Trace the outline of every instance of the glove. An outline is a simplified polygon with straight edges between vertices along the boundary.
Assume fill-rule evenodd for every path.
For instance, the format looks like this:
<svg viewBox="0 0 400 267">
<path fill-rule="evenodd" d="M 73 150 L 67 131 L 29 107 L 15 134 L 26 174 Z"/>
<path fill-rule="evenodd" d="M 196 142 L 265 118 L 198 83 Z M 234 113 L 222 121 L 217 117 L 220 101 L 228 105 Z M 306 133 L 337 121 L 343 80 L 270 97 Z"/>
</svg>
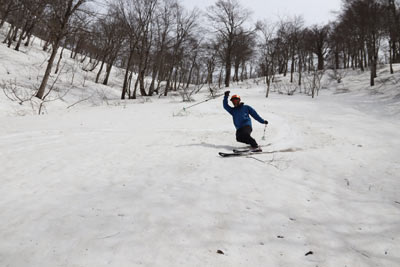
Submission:
<svg viewBox="0 0 400 267">
<path fill-rule="evenodd" d="M 225 97 L 228 97 L 230 93 L 230 91 L 226 91 L 225 93 Z"/>
<path fill-rule="evenodd" d="M 265 119 L 264 124 L 266 124 L 267 126 L 268 122 L 267 119 L 266 121 Z"/>
</svg>

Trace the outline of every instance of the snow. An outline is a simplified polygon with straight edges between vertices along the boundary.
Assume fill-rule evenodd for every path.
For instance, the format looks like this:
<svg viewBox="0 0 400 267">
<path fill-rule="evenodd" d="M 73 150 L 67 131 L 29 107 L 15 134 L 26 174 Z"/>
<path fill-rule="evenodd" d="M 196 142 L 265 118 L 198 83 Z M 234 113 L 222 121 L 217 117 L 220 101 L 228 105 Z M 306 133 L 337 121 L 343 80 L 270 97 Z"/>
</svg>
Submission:
<svg viewBox="0 0 400 267">
<path fill-rule="evenodd" d="M 39 117 L 28 101 L 20 105 L 1 96 L 0 101 L 0 184 L 0 266 L 290 266 L 373 266 L 398 267 L 400 260 L 400 178 L 399 102 L 397 85 L 391 83 L 372 89 L 368 86 L 368 74 L 349 73 L 341 85 L 327 82 L 316 99 L 298 93 L 293 96 L 273 93 L 266 100 L 264 86 L 251 83 L 232 86 L 231 92 L 241 95 L 243 101 L 255 108 L 259 114 L 270 122 L 263 142 L 264 126 L 253 120 L 253 135 L 260 144 L 272 144 L 263 150 L 278 152 L 241 158 L 220 158 L 217 152 L 243 146 L 235 142 L 232 118 L 222 107 L 222 97 L 183 111 L 185 104 L 176 96 L 133 101 L 118 101 L 120 77 L 115 69 L 112 87 L 100 87 L 107 101 L 95 94 L 90 101 L 84 101 L 71 108 L 66 107 L 95 92 L 99 86 L 87 80 L 86 87 L 82 87 L 83 73 L 76 73 L 74 93 L 47 104 L 45 115 Z M 29 85 L 29 76 L 36 79 L 31 66 L 23 68 L 27 56 L 31 63 L 43 61 L 37 46 L 28 53 L 14 52 L 0 44 L 1 59 L 0 80 L 15 74 L 20 85 Z M 208 97 L 205 91 L 195 96 L 198 102 Z M 58 86 L 64 91 L 67 84 L 66 80 Z M 290 148 L 294 152 L 280 152 Z M 4 69 L 13 70 L 8 75 Z M 391 77 L 386 72 L 381 77 Z"/>
</svg>

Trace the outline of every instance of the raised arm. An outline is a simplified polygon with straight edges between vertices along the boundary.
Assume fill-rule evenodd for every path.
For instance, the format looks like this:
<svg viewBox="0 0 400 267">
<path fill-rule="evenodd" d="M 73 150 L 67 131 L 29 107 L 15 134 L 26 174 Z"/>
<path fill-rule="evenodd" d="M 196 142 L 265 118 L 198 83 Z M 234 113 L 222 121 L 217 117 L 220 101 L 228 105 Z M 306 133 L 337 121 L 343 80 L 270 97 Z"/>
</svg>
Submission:
<svg viewBox="0 0 400 267">
<path fill-rule="evenodd" d="M 225 94 L 223 101 L 223 106 L 226 111 L 232 115 L 233 113 L 233 108 L 229 106 L 228 101 L 228 99 L 230 91 L 226 91 Z"/>
</svg>

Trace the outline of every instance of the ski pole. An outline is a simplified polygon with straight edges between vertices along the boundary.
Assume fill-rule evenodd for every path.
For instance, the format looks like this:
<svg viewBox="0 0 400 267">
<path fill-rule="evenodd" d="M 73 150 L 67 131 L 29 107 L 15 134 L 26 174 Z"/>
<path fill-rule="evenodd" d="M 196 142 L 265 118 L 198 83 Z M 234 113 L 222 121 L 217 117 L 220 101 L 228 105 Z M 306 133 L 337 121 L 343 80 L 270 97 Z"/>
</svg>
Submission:
<svg viewBox="0 0 400 267">
<path fill-rule="evenodd" d="M 219 94 L 221 95 L 217 95 L 212 97 L 200 102 L 187 107 L 184 107 L 183 109 L 185 112 L 185 110 L 201 104 L 217 98 L 224 95 L 225 94 Z"/>
<path fill-rule="evenodd" d="M 265 124 L 263 138 L 262 136 L 262 140 L 265 140 L 266 131 L 267 127 L 267 124 Z"/>
</svg>

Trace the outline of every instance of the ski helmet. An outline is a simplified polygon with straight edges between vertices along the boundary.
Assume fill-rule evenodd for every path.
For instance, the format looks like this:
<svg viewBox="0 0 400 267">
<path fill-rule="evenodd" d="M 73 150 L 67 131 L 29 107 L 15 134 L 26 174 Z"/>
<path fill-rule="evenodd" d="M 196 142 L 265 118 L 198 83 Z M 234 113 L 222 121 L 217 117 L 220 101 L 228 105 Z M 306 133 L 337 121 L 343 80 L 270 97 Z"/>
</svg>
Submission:
<svg viewBox="0 0 400 267">
<path fill-rule="evenodd" d="M 232 96 L 230 100 L 232 101 L 235 100 L 240 100 L 241 99 L 240 96 L 235 94 L 235 95 Z"/>
</svg>

